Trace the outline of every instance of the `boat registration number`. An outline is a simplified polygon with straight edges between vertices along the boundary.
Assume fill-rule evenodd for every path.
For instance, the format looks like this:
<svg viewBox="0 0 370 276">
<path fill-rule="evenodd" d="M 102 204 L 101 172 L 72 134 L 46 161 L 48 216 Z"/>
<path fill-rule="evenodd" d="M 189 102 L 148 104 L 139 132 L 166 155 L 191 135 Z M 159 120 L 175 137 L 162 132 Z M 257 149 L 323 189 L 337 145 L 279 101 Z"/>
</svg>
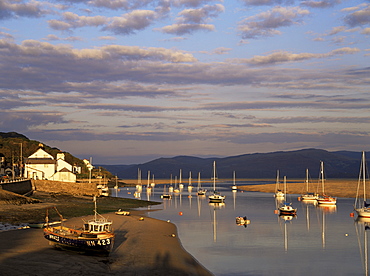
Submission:
<svg viewBox="0 0 370 276">
<path fill-rule="evenodd" d="M 90 246 L 94 246 L 98 245 L 101 246 L 110 245 L 111 243 L 110 239 L 101 239 L 103 240 L 91 241 L 87 241 L 87 245 Z"/>
</svg>

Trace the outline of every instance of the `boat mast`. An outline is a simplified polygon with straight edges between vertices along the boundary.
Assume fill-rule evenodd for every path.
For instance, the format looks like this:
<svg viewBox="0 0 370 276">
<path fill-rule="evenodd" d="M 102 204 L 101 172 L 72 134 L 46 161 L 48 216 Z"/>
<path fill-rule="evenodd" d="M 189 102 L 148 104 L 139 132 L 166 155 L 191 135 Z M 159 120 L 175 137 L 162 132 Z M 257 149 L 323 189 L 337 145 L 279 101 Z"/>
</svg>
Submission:
<svg viewBox="0 0 370 276">
<path fill-rule="evenodd" d="M 321 176 L 322 192 L 323 196 L 325 194 L 324 187 L 324 165 L 323 161 L 321 161 L 321 165 L 320 172 Z"/>
<path fill-rule="evenodd" d="M 215 189 L 216 185 L 215 186 L 216 182 L 216 161 L 214 161 L 213 166 L 213 183 L 214 191 L 216 191 L 216 187 Z"/>
<path fill-rule="evenodd" d="M 309 188 L 309 176 L 308 167 L 306 170 L 306 190 L 308 194 Z"/>
<path fill-rule="evenodd" d="M 366 180 L 366 174 L 365 163 L 366 165 L 365 158 L 365 151 L 363 151 L 362 156 L 362 168 L 363 180 L 364 198 L 364 202 L 366 202 L 366 188 L 365 186 L 366 182 L 365 178 Z"/>
</svg>

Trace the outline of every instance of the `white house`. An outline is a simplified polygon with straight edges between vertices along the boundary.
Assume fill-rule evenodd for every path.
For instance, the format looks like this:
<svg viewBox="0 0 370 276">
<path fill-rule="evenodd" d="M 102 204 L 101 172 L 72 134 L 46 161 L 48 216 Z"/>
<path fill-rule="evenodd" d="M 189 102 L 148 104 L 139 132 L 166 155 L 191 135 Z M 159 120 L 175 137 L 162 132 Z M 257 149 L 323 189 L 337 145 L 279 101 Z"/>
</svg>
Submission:
<svg viewBox="0 0 370 276">
<path fill-rule="evenodd" d="M 57 181 L 72 182 L 76 182 L 76 175 L 72 172 L 73 166 L 64 160 L 66 154 L 62 153 L 58 153 L 56 161 L 53 156 L 46 152 L 41 145 L 37 151 L 28 157 L 25 163 L 25 169 L 24 176 L 28 178 L 37 179 L 44 179 Z"/>
</svg>

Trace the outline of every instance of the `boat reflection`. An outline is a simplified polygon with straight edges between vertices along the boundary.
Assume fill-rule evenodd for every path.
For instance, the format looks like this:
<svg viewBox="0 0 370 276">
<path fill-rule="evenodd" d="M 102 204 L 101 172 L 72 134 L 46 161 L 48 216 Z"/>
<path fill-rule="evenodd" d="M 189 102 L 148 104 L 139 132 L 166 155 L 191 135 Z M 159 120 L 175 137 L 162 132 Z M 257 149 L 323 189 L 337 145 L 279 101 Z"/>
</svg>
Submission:
<svg viewBox="0 0 370 276">
<path fill-rule="evenodd" d="M 361 259 L 364 270 L 365 276 L 368 276 L 368 270 L 369 272 L 368 265 L 368 240 L 367 233 L 370 229 L 370 218 L 360 217 L 358 217 L 355 221 L 356 232 L 358 240 L 358 244 L 360 252 Z M 363 239 L 362 241 L 360 240 Z"/>
<path fill-rule="evenodd" d="M 297 217 L 296 215 L 279 215 L 280 221 L 279 219 L 280 226 L 282 222 L 283 223 L 283 227 L 284 241 L 284 251 L 287 252 L 288 250 L 288 229 L 287 225 L 290 224 L 293 219 Z"/>
<path fill-rule="evenodd" d="M 310 215 L 310 211 L 312 211 L 312 209 L 316 208 L 317 205 L 317 201 L 312 200 L 308 200 L 306 201 L 301 201 L 301 209 L 304 210 L 305 214 L 307 230 L 309 231 L 310 230 L 311 220 Z"/>
<path fill-rule="evenodd" d="M 237 190 L 236 189 L 234 190 L 233 188 L 232 192 L 233 202 L 233 207 L 234 211 L 236 207 L 236 196 Z"/>
<path fill-rule="evenodd" d="M 216 242 L 217 240 L 217 214 L 216 210 L 219 210 L 225 208 L 225 203 L 223 202 L 221 203 L 209 203 L 210 208 L 214 209 L 213 210 L 213 241 Z"/>
</svg>

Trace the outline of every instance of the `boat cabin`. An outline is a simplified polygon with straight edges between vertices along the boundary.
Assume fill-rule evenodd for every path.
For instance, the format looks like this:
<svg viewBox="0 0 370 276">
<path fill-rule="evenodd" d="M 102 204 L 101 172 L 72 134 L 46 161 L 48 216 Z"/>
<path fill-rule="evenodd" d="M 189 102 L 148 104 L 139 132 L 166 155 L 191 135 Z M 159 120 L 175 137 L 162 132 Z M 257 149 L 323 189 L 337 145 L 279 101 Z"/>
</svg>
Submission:
<svg viewBox="0 0 370 276">
<path fill-rule="evenodd" d="M 94 233 L 111 232 L 112 228 L 112 223 L 111 221 L 103 220 L 91 220 L 84 224 L 84 230 L 85 232 Z"/>
</svg>

